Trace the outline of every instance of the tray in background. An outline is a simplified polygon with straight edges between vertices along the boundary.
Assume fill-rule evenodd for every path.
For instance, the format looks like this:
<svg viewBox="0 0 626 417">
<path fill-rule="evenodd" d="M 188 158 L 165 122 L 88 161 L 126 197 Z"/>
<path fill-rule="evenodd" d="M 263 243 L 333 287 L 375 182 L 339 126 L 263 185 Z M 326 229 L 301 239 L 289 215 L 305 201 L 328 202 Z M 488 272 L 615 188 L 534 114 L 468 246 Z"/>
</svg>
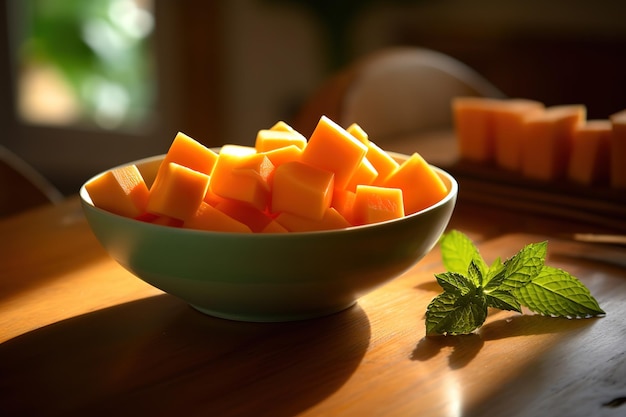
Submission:
<svg viewBox="0 0 626 417">
<path fill-rule="evenodd" d="M 460 160 L 444 168 L 460 182 L 459 198 L 468 201 L 478 201 L 501 207 L 581 221 L 615 230 L 626 231 L 626 190 L 617 189 L 606 186 L 586 186 L 572 183 L 565 180 L 557 182 L 547 182 L 525 178 L 518 173 L 512 172 L 492 166 Z"/>
</svg>

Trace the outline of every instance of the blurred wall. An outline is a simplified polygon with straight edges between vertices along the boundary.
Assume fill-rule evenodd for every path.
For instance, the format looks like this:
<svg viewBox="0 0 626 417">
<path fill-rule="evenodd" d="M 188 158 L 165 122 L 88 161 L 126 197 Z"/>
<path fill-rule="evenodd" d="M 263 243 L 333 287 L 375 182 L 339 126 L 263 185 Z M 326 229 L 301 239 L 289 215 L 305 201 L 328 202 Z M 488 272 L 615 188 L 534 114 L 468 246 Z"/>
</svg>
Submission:
<svg viewBox="0 0 626 417">
<path fill-rule="evenodd" d="M 258 130 L 269 127 L 279 120 L 289 119 L 298 108 L 300 104 L 325 75 L 324 48 L 315 19 L 302 8 L 281 5 L 256 0 L 240 0 L 221 3 L 222 58 L 222 113 L 226 116 L 222 128 L 225 143 L 253 144 Z"/>
<path fill-rule="evenodd" d="M 431 48 L 449 54 L 471 66 L 489 79 L 508 95 L 540 100 L 548 105 L 580 103 L 588 105 L 588 118 L 604 118 L 626 106 L 626 2 L 615 0 L 507 0 L 417 0 L 412 1 L 364 1 L 360 9 L 355 8 L 344 24 L 344 65 L 365 54 L 389 45 L 413 45 Z M 330 60 L 331 43 L 341 41 L 327 37 L 338 32 L 328 25 L 337 24 L 336 16 L 320 16 L 312 12 L 309 1 L 237 0 L 222 3 L 223 32 L 223 87 L 225 115 L 223 133 L 227 141 L 251 142 L 257 129 L 266 127 L 279 119 L 288 119 L 303 101 L 335 68 Z"/>
<path fill-rule="evenodd" d="M 502 89 L 507 95 L 537 99 L 549 105 L 580 103 L 587 105 L 589 118 L 604 118 L 613 112 L 626 108 L 626 3 L 620 0 L 515 0 L 511 1 L 481 0 L 473 1 L 446 0 L 442 1 L 420 1 L 412 6 L 394 8 L 381 6 L 364 14 L 355 31 L 354 44 L 360 51 L 391 44 L 407 44 L 429 47 L 451 55 L 473 67 Z M 358 41 L 373 33 L 368 45 Z"/>
<path fill-rule="evenodd" d="M 620 0 L 339 0 L 240 0 L 218 1 L 194 0 L 156 0 L 156 45 L 160 100 L 156 124 L 145 131 L 129 134 L 121 131 L 87 130 L 74 126 L 60 129 L 26 125 L 15 116 L 14 73 L 10 68 L 6 8 L 0 7 L 0 116 L 0 142 L 8 146 L 69 193 L 75 191 L 82 181 L 102 169 L 130 160 L 164 151 L 178 129 L 211 146 L 227 143 L 253 144 L 258 129 L 269 127 L 279 120 L 289 121 L 311 94 L 335 71 L 364 55 L 386 46 L 412 45 L 430 48 L 449 54 L 474 68 L 510 96 L 537 99 L 548 105 L 581 103 L 587 105 L 589 118 L 605 118 L 626 106 L 626 1 Z"/>
</svg>

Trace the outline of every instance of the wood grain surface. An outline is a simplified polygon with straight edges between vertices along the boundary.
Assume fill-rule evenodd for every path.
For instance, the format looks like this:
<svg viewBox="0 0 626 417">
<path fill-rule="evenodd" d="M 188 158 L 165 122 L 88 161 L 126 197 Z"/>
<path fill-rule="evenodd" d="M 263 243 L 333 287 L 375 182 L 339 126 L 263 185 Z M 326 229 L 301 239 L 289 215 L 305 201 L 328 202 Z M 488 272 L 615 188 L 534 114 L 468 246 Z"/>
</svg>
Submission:
<svg viewBox="0 0 626 417">
<path fill-rule="evenodd" d="M 425 337 L 424 315 L 428 302 L 441 291 L 433 276 L 443 270 L 438 247 L 402 276 L 359 300 L 355 307 L 331 316 L 302 322 L 263 324 L 228 321 L 202 315 L 177 299 L 143 283 L 112 261 L 97 243 L 83 217 L 76 198 L 60 205 L 40 208 L 0 222 L 0 416 L 95 416 L 99 415 L 212 416 L 626 416 L 626 269 L 603 259 L 600 245 L 559 239 L 565 233 L 598 231 L 595 226 L 491 208 L 460 200 L 450 225 L 474 238 L 487 261 L 512 255 L 527 243 L 549 239 L 547 264 L 568 270 L 586 284 L 608 315 L 596 319 L 572 320 L 494 311 L 476 334 L 454 337 Z M 626 253 L 623 248 L 612 246 L 610 258 Z M 579 254 L 593 250 L 598 257 L 579 258 Z"/>
</svg>

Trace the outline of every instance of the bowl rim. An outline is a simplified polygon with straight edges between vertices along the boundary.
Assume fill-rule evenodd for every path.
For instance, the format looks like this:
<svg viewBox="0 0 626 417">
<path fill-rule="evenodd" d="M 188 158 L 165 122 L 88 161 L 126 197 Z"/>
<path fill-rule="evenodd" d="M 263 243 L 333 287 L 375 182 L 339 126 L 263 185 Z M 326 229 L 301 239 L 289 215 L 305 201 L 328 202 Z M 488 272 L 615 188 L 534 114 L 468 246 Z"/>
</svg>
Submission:
<svg viewBox="0 0 626 417">
<path fill-rule="evenodd" d="M 92 210 L 98 213 L 136 223 L 140 223 L 146 227 L 161 228 L 187 234 L 200 234 L 218 236 L 233 236 L 251 238 L 263 238 L 280 237 L 284 239 L 288 236 L 326 235 L 341 234 L 347 231 L 369 230 L 393 224 L 402 223 L 445 205 L 458 196 L 459 184 L 452 174 L 437 166 L 429 164 L 439 175 L 444 177 L 451 185 L 445 197 L 436 203 L 421 210 L 403 217 L 370 224 L 351 226 L 346 228 L 314 231 L 279 233 L 253 233 L 233 232 L 215 231 L 176 227 L 144 222 L 104 210 L 94 205 L 86 189 L 86 184 L 101 175 L 112 170 L 133 164 L 138 165 L 150 163 L 164 158 L 166 154 L 159 154 L 120 164 L 93 175 L 82 184 L 79 190 L 79 197 L 84 210 Z M 409 158 L 411 155 L 390 151 L 385 151 L 394 158 Z M 211 150 L 220 149 L 219 147 Z"/>
</svg>

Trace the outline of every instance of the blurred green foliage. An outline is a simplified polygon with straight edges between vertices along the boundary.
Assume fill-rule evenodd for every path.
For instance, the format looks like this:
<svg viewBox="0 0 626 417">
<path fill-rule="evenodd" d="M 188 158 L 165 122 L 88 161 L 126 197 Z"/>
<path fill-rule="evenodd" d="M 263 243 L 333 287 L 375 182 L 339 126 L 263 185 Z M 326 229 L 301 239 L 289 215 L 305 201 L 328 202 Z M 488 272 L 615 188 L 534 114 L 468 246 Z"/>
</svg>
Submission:
<svg viewBox="0 0 626 417">
<path fill-rule="evenodd" d="M 22 30 L 23 40 L 20 51 L 21 65 L 51 65 L 63 76 L 81 105 L 85 117 L 101 127 L 110 128 L 136 123 L 145 117 L 152 103 L 154 94 L 153 72 L 149 41 L 153 25 L 152 17 L 148 11 L 138 8 L 133 0 L 14 0 L 19 2 L 24 20 Z"/>
</svg>

